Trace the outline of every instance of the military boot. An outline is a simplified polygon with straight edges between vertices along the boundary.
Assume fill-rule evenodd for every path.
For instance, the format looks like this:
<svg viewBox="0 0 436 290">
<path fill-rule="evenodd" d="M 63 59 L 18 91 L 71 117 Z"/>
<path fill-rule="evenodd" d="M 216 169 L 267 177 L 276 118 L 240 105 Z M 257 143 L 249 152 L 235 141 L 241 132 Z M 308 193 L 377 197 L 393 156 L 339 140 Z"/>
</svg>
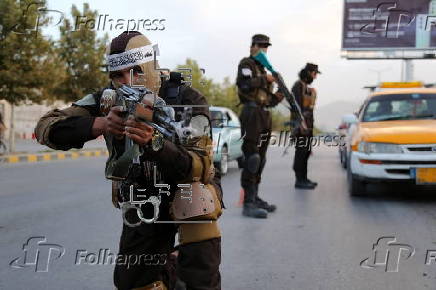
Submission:
<svg viewBox="0 0 436 290">
<path fill-rule="evenodd" d="M 315 189 L 316 185 L 305 180 L 299 181 L 297 180 L 295 184 L 295 188 L 300 189 L 304 189 L 311 190 Z"/>
<path fill-rule="evenodd" d="M 257 184 L 255 185 L 256 193 L 255 201 L 258 206 L 259 207 L 266 210 L 268 212 L 274 212 L 276 209 L 277 208 L 276 205 L 272 204 L 270 204 L 262 199 L 258 196 L 258 190 L 259 184 Z"/>
<path fill-rule="evenodd" d="M 310 184 L 315 187 L 319 184 L 318 183 L 313 181 L 309 179 L 306 179 L 306 181 Z"/>
<path fill-rule="evenodd" d="M 244 196 L 244 202 L 242 214 L 245 216 L 249 217 L 260 218 L 267 218 L 268 212 L 264 209 L 259 207 L 257 203 L 256 202 L 256 195 L 255 186 L 256 185 L 252 184 L 244 188 L 245 193 Z"/>
</svg>

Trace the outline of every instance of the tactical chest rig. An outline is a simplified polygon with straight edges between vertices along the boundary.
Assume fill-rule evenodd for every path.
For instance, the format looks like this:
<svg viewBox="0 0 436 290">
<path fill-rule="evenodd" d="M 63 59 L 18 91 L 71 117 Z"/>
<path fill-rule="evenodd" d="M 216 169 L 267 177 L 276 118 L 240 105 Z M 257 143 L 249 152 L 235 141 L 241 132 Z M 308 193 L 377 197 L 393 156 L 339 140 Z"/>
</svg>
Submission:
<svg viewBox="0 0 436 290">
<path fill-rule="evenodd" d="M 265 106 L 269 105 L 270 100 L 270 96 L 272 88 L 272 85 L 266 82 L 265 81 L 264 87 L 254 88 L 249 92 L 244 92 L 239 89 L 238 93 L 240 97 L 241 103 L 253 103 L 260 106 Z M 241 60 L 245 63 L 250 65 L 251 75 L 246 77 L 251 77 L 262 78 L 266 77 L 266 72 L 262 65 L 261 65 L 252 58 L 250 57 Z"/>
<path fill-rule="evenodd" d="M 178 184 L 186 187 L 176 191 L 171 208 L 171 213 L 174 219 L 180 221 L 188 220 L 207 221 L 211 223 L 199 224 L 182 224 L 179 228 L 179 238 L 181 243 L 184 243 L 203 240 L 208 238 L 220 236 L 219 230 L 216 221 L 222 212 L 221 202 L 219 198 L 217 188 L 212 185 L 211 182 L 215 174 L 215 170 L 212 163 L 213 157 L 212 135 L 211 126 L 208 118 L 204 115 L 200 114 L 193 117 L 191 122 L 193 127 L 203 129 L 202 135 L 183 144 L 192 158 L 192 170 L 186 184 Z M 184 117 L 184 111 L 191 106 L 186 104 L 190 88 L 184 85 L 180 73 L 171 72 L 169 81 L 164 83 L 159 94 L 164 97 L 168 105 L 174 106 L 176 118 L 176 121 L 182 121 Z M 188 103 L 192 104 L 192 100 Z"/>
<path fill-rule="evenodd" d="M 317 98 L 315 90 L 311 88 L 304 82 L 300 80 L 300 81 L 302 85 L 302 107 L 301 107 L 306 123 L 307 124 L 309 128 L 313 128 L 314 122 L 314 117 L 313 115 L 316 99 Z"/>
</svg>

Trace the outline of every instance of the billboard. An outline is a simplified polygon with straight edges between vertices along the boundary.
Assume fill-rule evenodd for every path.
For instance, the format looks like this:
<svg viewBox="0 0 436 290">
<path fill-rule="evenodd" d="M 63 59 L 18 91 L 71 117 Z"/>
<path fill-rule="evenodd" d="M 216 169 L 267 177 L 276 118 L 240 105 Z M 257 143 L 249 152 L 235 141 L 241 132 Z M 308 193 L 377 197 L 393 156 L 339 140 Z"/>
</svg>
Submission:
<svg viewBox="0 0 436 290">
<path fill-rule="evenodd" d="M 396 0 L 392 1 L 386 0 L 345 0 L 344 9 L 342 45 L 342 50 L 419 50 L 436 48 L 436 0 Z"/>
</svg>

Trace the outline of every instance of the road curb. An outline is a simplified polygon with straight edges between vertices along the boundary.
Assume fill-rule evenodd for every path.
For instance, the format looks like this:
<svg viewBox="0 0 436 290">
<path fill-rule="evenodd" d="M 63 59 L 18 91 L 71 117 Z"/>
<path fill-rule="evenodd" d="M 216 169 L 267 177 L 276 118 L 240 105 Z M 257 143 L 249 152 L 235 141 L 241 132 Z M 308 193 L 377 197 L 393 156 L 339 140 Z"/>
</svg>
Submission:
<svg viewBox="0 0 436 290">
<path fill-rule="evenodd" d="M 45 161 L 50 161 L 70 159 L 76 159 L 82 157 L 93 157 L 108 156 L 108 151 L 105 149 L 99 149 L 95 150 L 87 150 L 64 152 L 58 152 L 60 151 L 38 153 L 26 154 L 15 154 L 0 156 L 0 163 L 31 163 Z"/>
</svg>

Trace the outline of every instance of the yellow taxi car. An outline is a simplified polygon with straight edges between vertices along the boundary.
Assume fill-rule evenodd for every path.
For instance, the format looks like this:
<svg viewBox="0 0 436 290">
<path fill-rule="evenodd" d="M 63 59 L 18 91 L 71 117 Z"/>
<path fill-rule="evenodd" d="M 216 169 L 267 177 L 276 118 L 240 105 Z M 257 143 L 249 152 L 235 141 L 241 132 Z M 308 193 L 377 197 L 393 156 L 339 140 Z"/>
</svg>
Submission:
<svg viewBox="0 0 436 290">
<path fill-rule="evenodd" d="M 373 182 L 382 182 L 405 181 L 412 182 L 418 185 L 436 185 L 436 89 L 426 88 L 413 88 L 409 89 L 393 89 L 372 93 L 362 106 L 356 115 L 350 137 L 347 176 L 349 191 L 351 195 L 365 195 L 367 184 Z"/>
</svg>

